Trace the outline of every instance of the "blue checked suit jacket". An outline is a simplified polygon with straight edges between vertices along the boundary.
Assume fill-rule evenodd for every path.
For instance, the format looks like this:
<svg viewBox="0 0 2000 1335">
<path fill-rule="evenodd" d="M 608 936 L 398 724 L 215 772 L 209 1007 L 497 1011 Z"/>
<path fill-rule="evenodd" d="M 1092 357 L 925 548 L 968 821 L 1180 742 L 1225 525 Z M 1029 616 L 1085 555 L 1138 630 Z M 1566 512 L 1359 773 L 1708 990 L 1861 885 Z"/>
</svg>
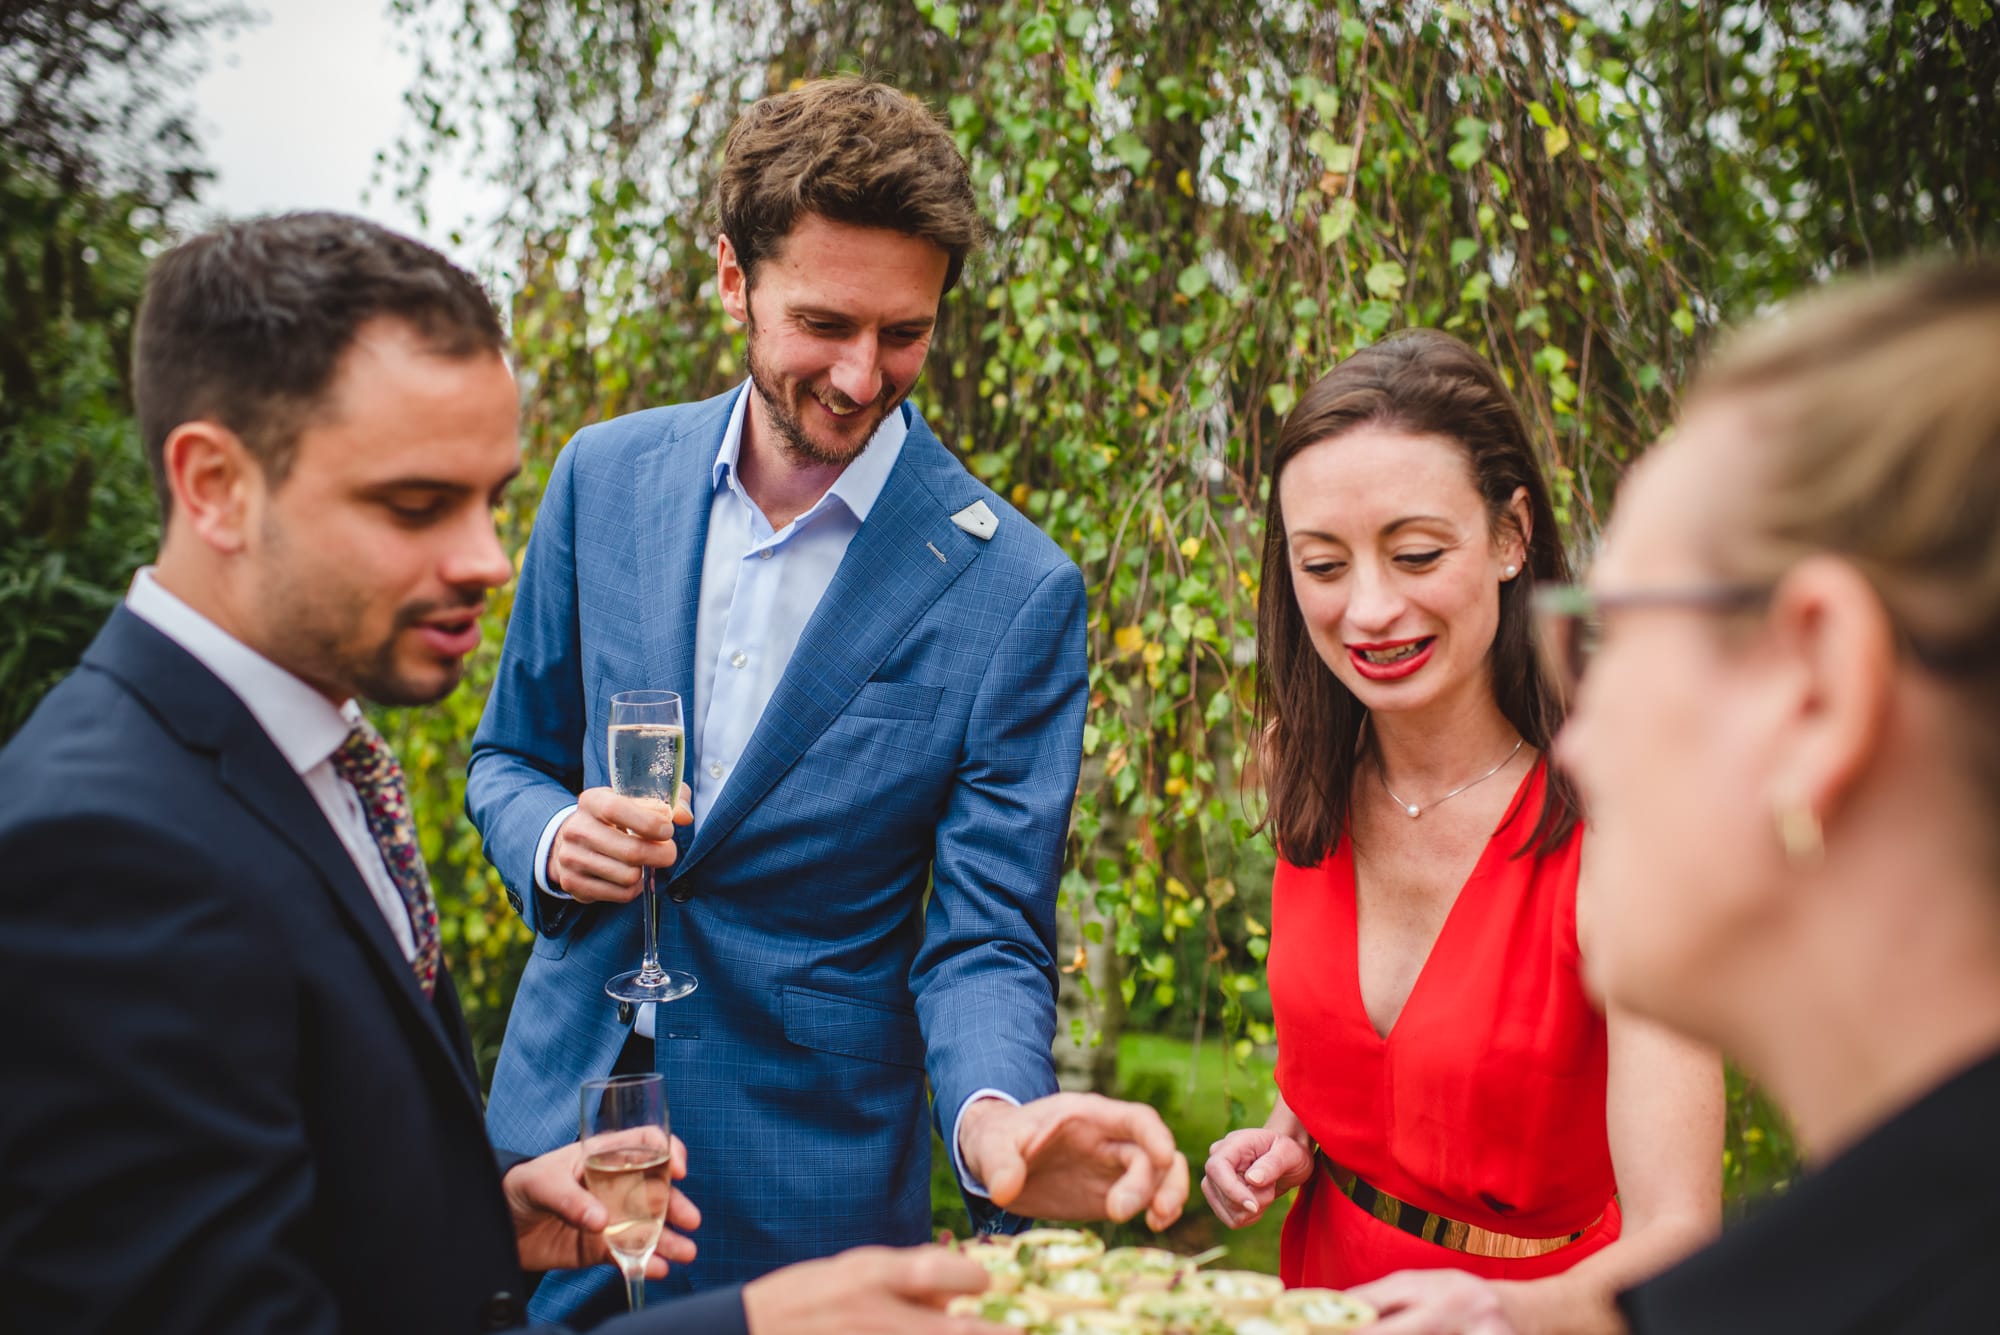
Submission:
<svg viewBox="0 0 2000 1335">
<path fill-rule="evenodd" d="M 690 1147 L 688 1193 L 703 1210 L 698 1260 L 669 1277 L 671 1289 L 714 1287 L 859 1243 L 915 1244 L 928 1236 L 930 1148 L 926 1077 L 945 1131 L 968 1095 L 990 1085 L 1027 1100 L 1054 1091 L 1054 905 L 1078 770 L 1087 685 L 1084 590 L 1079 572 L 1047 537 L 967 473 L 910 407 L 910 430 L 897 465 L 847 553 L 720 798 L 682 848 L 661 903 L 661 959 L 700 978 L 700 990 L 659 1010 L 656 1045 L 676 1131 Z M 629 1033 L 602 986 L 641 955 L 639 908 L 573 904 L 536 892 L 531 862 L 545 824 L 583 788 L 605 785 L 608 698 L 623 689 L 673 689 L 692 701 L 694 639 L 713 465 L 733 400 L 723 397 L 638 413 L 580 431 L 557 460 L 529 544 L 495 684 L 473 746 L 466 805 L 535 939 L 495 1074 L 487 1125 L 497 1144 L 538 1153 L 575 1137 L 578 1082 L 608 1072 Z M 536 1297 L 536 1315 L 565 1315 L 613 1281 L 603 1269 L 550 1276 Z M 982 499 L 1000 519 L 989 542 L 959 530 L 950 516 Z M 695 727 L 703 702 L 691 701 L 688 767 L 702 764 Z M 987 1226 L 1014 1224 L 976 1200 Z"/>
</svg>

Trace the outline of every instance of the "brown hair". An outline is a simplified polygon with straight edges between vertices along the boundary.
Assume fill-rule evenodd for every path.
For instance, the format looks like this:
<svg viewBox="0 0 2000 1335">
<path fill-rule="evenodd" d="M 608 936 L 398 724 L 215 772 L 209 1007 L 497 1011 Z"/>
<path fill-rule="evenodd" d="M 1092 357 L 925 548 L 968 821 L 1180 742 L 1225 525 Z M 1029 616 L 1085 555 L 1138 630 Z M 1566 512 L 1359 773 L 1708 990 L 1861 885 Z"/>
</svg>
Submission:
<svg viewBox="0 0 2000 1335">
<path fill-rule="evenodd" d="M 812 213 L 836 222 L 889 229 L 932 242 L 949 256 L 944 292 L 956 286 L 966 258 L 984 238 L 967 165 L 943 123 L 923 103 L 886 84 L 845 76 L 817 80 L 755 103 L 736 122 L 727 136 L 715 200 L 716 217 L 746 276 L 754 281 L 756 264 L 777 251 L 803 216 Z"/>
<path fill-rule="evenodd" d="M 385 316 L 409 323 L 433 353 L 455 359 L 504 352 L 505 336 L 491 301 L 475 279 L 430 247 L 361 219 L 333 213 L 296 213 L 227 224 L 187 240 L 156 259 L 149 272 L 138 318 L 133 356 L 136 416 L 164 521 L 171 519 L 172 497 L 163 472 L 165 438 L 178 426 L 201 418 L 216 421 L 238 435 L 274 488 L 287 478 L 300 431 L 318 407 L 361 325 Z"/>
<path fill-rule="evenodd" d="M 1745 523 L 1713 539 L 1712 563 L 1747 583 L 1773 582 L 1800 557 L 1825 551 L 1847 559 L 1871 581 L 1914 660 L 1958 693 L 1964 707 L 1955 740 L 1993 796 L 2000 799 L 2000 481 L 2000 266 L 1989 263 L 1928 266 L 1810 298 L 1732 339 L 1694 384 L 1690 402 L 1726 398 L 1750 414 L 1761 450 L 1745 481 Z"/>
<path fill-rule="evenodd" d="M 1459 442 L 1492 525 L 1514 524 L 1509 505 L 1517 488 L 1526 490 L 1531 524 L 1524 571 L 1500 586 L 1500 621 L 1490 653 L 1496 704 L 1528 744 L 1545 751 L 1564 720 L 1560 696 L 1543 674 L 1534 648 L 1531 604 L 1534 581 L 1566 582 L 1570 574 L 1543 476 L 1516 405 L 1495 370 L 1462 342 L 1434 329 L 1401 332 L 1346 359 L 1308 389 L 1282 426 L 1273 458 L 1258 619 L 1257 712 L 1269 799 L 1265 821 L 1283 858 L 1297 866 L 1315 865 L 1333 851 L 1347 824 L 1365 709 L 1325 664 L 1310 640 L 1294 596 L 1279 481 L 1285 467 L 1305 449 L 1367 424 Z M 1519 852 L 1552 850 L 1568 837 L 1579 819 L 1578 801 L 1568 778 L 1552 769 L 1542 812 Z"/>
</svg>

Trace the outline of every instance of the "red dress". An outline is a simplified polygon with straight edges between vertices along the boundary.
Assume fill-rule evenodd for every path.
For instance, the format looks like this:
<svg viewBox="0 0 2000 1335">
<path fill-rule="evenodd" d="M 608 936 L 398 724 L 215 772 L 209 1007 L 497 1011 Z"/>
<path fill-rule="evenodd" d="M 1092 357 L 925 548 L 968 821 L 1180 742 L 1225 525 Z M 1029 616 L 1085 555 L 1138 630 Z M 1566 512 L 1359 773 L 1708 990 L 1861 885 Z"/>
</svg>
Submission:
<svg viewBox="0 0 2000 1335">
<path fill-rule="evenodd" d="M 1616 1239 L 1620 1225 L 1606 1127 L 1606 1029 L 1582 985 L 1575 916 L 1580 831 L 1549 855 L 1510 856 L 1530 837 L 1542 806 L 1545 766 L 1538 764 L 1526 778 L 1455 902 L 1387 1040 L 1377 1035 L 1362 1003 L 1358 971 L 1354 868 L 1350 840 L 1310 870 L 1280 862 L 1275 877 L 1268 977 L 1279 1044 L 1276 1081 L 1286 1101 L 1325 1154 L 1377 1190 L 1434 1214 L 1523 1238 L 1551 1238 L 1584 1231 L 1580 1239 L 1540 1257 L 1498 1259 L 1449 1250 L 1379 1220 L 1355 1205 L 1319 1170 L 1301 1190 L 1284 1225 L 1280 1271 L 1287 1285 L 1349 1287 L 1406 1268 L 1456 1268 L 1494 1279 L 1527 1279 L 1560 1272 Z"/>
</svg>

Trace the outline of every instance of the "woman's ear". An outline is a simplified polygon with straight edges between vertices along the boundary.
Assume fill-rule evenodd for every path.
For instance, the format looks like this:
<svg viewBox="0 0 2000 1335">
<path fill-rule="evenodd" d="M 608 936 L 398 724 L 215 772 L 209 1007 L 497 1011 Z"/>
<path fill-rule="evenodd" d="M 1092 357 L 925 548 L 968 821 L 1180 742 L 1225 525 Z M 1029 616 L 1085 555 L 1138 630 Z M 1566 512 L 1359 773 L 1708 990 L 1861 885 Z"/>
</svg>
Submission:
<svg viewBox="0 0 2000 1335">
<path fill-rule="evenodd" d="M 1789 661 L 1793 698 L 1785 702 L 1787 746 L 1774 779 L 1773 802 L 1803 809 L 1824 824 L 1838 810 L 1879 751 L 1895 691 L 1898 640 L 1886 608 L 1870 582 L 1849 562 L 1833 556 L 1814 556 L 1801 561 L 1783 577 L 1773 594 L 1768 619 L 1775 649 Z"/>
<path fill-rule="evenodd" d="M 1504 569 L 1511 568 L 1515 574 L 1527 566 L 1527 557 L 1533 534 L 1533 520 L 1526 487 L 1517 487 L 1506 505 L 1502 522 L 1496 535 L 1496 552 Z"/>
</svg>

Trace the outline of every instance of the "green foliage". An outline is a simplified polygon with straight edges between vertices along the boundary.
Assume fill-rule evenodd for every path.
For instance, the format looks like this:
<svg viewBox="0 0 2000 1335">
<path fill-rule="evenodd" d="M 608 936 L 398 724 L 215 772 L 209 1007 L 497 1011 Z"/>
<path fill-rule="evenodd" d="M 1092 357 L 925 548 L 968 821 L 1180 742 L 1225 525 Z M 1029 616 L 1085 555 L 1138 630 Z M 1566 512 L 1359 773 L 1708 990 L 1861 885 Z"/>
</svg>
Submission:
<svg viewBox="0 0 2000 1335">
<path fill-rule="evenodd" d="M 400 0 L 430 59 L 399 174 L 418 194 L 427 155 L 497 124 L 488 162 L 515 194 L 495 229 L 515 291 L 515 340 L 529 394 L 530 477 L 511 528 L 518 539 L 549 461 L 569 432 L 593 419 L 716 392 L 742 376 L 742 342 L 716 303 L 707 201 L 724 130 L 747 101 L 821 72 L 878 70 L 940 109 L 969 160 L 995 239 L 947 301 L 917 403 L 969 466 L 1056 538 L 1084 570 L 1091 592 L 1091 710 L 1063 904 L 1082 921 L 1074 977 L 1088 989 L 1091 955 L 1113 956 L 1101 1016 L 1215 1037 L 1205 1051 L 1249 1052 L 1272 1039 L 1262 978 L 1272 854 L 1259 836 L 1249 722 L 1268 440 L 1304 385 L 1344 354 L 1408 324 L 1452 329 L 1504 369 L 1546 454 L 1561 518 L 1579 545 L 1593 538 L 1615 477 L 1671 415 L 1671 396 L 1713 324 L 1855 259 L 1992 236 L 1995 29 L 1983 5 L 1899 7 L 1887 27 L 1836 23 L 1833 3 L 1668 7 L 1596 21 L 1565 5 L 1103 5 L 1050 0 L 824 0 L 740 9 L 683 2 L 637 7 L 592 0 Z M 453 717 L 409 719 L 402 742 L 457 772 L 465 733 Z M 470 846 L 446 807 L 425 846 Z M 1946 96 L 1964 137 L 1923 136 Z M 1741 1124 L 1731 1173 L 1753 1173 L 1743 1140 L 1757 1120 Z M 519 950 L 519 938 L 497 930 L 483 949 Z M 1876 117 L 1898 128 L 1873 147 Z"/>
<path fill-rule="evenodd" d="M 170 0 L 105 0 L 87 7 L 51 0 L 20 0 L 0 12 L 0 202 L 0 739 L 15 732 L 47 689 L 72 667 L 157 541 L 157 513 L 131 415 L 127 370 L 132 326 L 147 259 L 167 238 L 161 210 L 192 197 L 206 175 L 173 87 L 199 56 L 198 38 L 238 20 L 232 7 L 198 9 Z"/>
<path fill-rule="evenodd" d="M 743 346 L 716 303 L 707 199 L 723 131 L 750 98 L 836 68 L 880 71 L 941 109 L 971 163 L 996 239 L 948 300 L 918 402 L 951 444 L 1075 557 L 1091 584 L 1092 707 L 1064 901 L 1083 921 L 1084 954 L 1113 957 L 1103 1015 L 1203 1035 L 1203 1053 L 1251 1054 L 1272 1037 L 1262 979 L 1272 853 L 1254 832 L 1256 784 L 1248 723 L 1268 439 L 1305 384 L 1339 357 L 1406 324 L 1442 325 L 1483 350 L 1509 376 L 1543 447 L 1570 535 L 1588 544 L 1618 473 L 1658 430 L 1707 330 L 1833 270 L 1927 247 L 1990 245 L 1996 224 L 2000 23 L 1974 0 L 1877 7 L 1781 0 L 1727 7 L 1399 6 L 1382 3 L 1132 6 L 1045 0 L 792 0 L 752 7 L 566 0 L 396 0 L 429 60 L 409 98 L 418 128 L 391 169 L 419 194 L 432 155 L 474 143 L 513 192 L 496 226 L 526 401 L 526 473 L 501 523 L 518 552 L 555 452 L 575 427 L 633 408 L 715 392 L 742 376 Z M 172 37 L 217 21 L 170 5 L 111 0 L 85 25 L 70 5 L 16 5 L 0 23 L 7 46 L 58 53 L 39 87 L 9 64 L 0 193 L 0 728 L 10 729 L 75 654 L 152 540 L 152 513 L 120 383 L 139 266 L 158 232 L 153 208 L 200 182 L 184 120 L 155 115 L 153 72 Z M 490 1065 L 527 942 L 461 813 L 464 761 L 509 605 L 500 595 L 466 685 L 447 705 L 384 720 L 411 776 L 451 955 L 482 1057 Z M 1789 1173 L 1790 1143 L 1740 1089 L 1732 1097 L 1731 1183 L 1753 1184 Z M 128 184 L 102 174 L 88 147 L 121 124 L 144 127 L 127 154 L 146 167 Z M 80 97 L 108 65 L 147 115 L 121 119 Z"/>
<path fill-rule="evenodd" d="M 0 738 L 16 731 L 45 691 L 70 670 L 122 593 L 134 568 L 153 554 L 157 540 L 157 517 L 148 473 L 141 455 L 124 380 L 132 318 L 143 277 L 144 249 L 159 236 L 151 211 L 129 196 L 62 195 L 47 180 L 0 157 Z"/>
</svg>

